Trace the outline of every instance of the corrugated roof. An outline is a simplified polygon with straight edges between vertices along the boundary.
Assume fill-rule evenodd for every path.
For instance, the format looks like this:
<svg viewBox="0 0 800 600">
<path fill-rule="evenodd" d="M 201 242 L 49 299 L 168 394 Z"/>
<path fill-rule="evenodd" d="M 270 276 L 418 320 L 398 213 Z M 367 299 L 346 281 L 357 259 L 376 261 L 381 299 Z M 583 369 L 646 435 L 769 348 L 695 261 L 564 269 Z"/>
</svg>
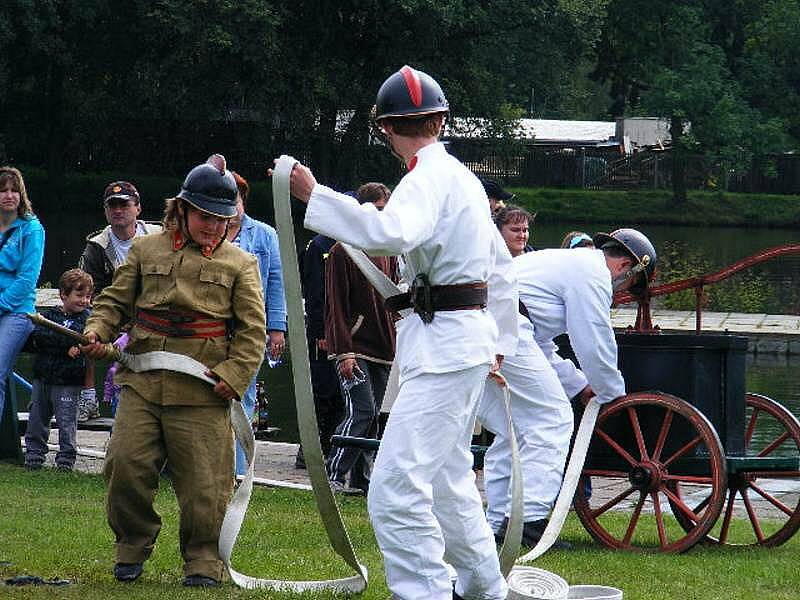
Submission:
<svg viewBox="0 0 800 600">
<path fill-rule="evenodd" d="M 577 143 L 593 144 L 606 142 L 615 137 L 615 122 L 597 121 L 583 121 L 536 119 L 521 119 L 515 131 L 516 138 L 525 139 L 534 139 L 538 142 Z M 447 137 L 478 139 L 486 136 L 485 125 L 489 122 L 485 119 L 465 118 L 457 118 L 453 120 L 453 128 L 448 131 Z"/>
</svg>

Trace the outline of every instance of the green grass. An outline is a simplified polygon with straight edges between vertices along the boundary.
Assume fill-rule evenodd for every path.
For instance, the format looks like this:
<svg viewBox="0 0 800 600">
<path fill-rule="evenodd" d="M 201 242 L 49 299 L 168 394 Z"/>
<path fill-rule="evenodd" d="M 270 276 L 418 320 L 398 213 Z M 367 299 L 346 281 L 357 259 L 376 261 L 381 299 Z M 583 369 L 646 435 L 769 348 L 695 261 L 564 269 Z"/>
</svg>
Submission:
<svg viewBox="0 0 800 600">
<path fill-rule="evenodd" d="M 118 584 L 112 579 L 113 540 L 104 518 L 104 484 L 99 476 L 76 473 L 62 474 L 47 470 L 30 473 L 18 467 L 0 464 L 0 497 L 3 507 L 0 519 L 0 579 L 23 574 L 71 579 L 74 584 L 61 588 L 46 586 L 1 589 L 0 596 L 11 598 L 59 598 L 84 600 L 104 598 L 334 598 L 331 594 L 303 595 L 239 590 L 229 583 L 217 590 L 192 591 L 181 588 L 181 564 L 177 544 L 177 506 L 171 490 L 167 485 L 157 496 L 157 509 L 165 520 L 159 541 L 141 579 L 133 584 Z M 571 552 L 551 552 L 532 564 L 556 572 L 571 583 L 593 583 L 623 588 L 626 600 L 698 600 L 727 599 L 779 600 L 797 598 L 800 576 L 796 567 L 800 537 L 777 549 L 698 547 L 683 555 L 637 554 L 610 551 L 597 546 L 571 514 L 562 536 L 577 547 Z M 254 493 L 244 528 L 234 552 L 234 567 L 249 575 L 279 579 L 315 579 L 347 576 L 352 573 L 330 549 L 310 492 L 257 488 Z M 367 517 L 364 499 L 343 497 L 339 502 L 359 559 L 370 568 L 370 585 L 361 598 L 385 600 L 389 595 L 384 582 L 382 564 Z"/>
<path fill-rule="evenodd" d="M 575 189 L 521 188 L 511 188 L 517 196 L 516 202 L 537 213 L 537 222 L 596 222 L 704 226 L 795 227 L 800 224 L 800 200 L 799 196 L 717 192 L 689 191 L 687 204 L 677 208 L 672 204 L 672 193 L 668 190 L 601 191 Z"/>
</svg>

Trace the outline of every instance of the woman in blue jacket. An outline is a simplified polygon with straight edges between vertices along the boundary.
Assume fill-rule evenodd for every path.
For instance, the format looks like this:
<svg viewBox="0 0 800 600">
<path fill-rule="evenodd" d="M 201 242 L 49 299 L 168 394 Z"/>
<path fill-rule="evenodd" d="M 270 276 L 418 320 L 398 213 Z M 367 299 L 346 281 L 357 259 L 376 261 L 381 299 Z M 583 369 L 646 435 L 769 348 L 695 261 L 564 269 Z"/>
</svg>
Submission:
<svg viewBox="0 0 800 600">
<path fill-rule="evenodd" d="M 234 172 L 239 192 L 237 199 L 237 216 L 230 220 L 227 239 L 244 250 L 256 256 L 258 260 L 264 294 L 268 336 L 267 351 L 271 359 L 277 361 L 285 349 L 285 333 L 287 329 L 287 314 L 277 233 L 273 227 L 250 217 L 244 212 L 250 189 L 246 180 L 238 174 Z M 257 373 L 241 400 L 247 416 L 252 418 L 255 402 Z M 242 476 L 245 472 L 245 459 L 243 450 L 237 442 L 236 449 L 236 473 Z"/>
<path fill-rule="evenodd" d="M 34 326 L 26 315 L 35 311 L 36 286 L 42 264 L 44 245 L 44 229 L 32 210 L 21 172 L 14 167 L 2 166 L 0 170 L 0 421 L 5 407 L 6 380 L 12 369 L 16 358 Z"/>
</svg>

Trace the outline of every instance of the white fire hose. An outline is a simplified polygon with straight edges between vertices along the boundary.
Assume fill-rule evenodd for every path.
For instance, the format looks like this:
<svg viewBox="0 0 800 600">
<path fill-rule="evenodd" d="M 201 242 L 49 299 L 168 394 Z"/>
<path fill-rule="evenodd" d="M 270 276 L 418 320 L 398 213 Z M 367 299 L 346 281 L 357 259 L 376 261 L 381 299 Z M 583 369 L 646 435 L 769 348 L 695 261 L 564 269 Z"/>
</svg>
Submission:
<svg viewBox="0 0 800 600">
<path fill-rule="evenodd" d="M 323 524 L 333 548 L 357 574 L 343 579 L 311 581 L 288 581 L 264 579 L 244 575 L 234 570 L 231 565 L 232 550 L 245 516 L 252 488 L 255 444 L 252 428 L 240 404 L 234 401 L 232 408 L 232 420 L 235 433 L 245 452 L 247 463 L 247 472 L 228 507 L 220 534 L 219 551 L 233 582 L 239 587 L 282 590 L 297 592 L 333 590 L 345 593 L 359 593 L 367 588 L 367 569 L 358 561 L 331 491 L 322 455 L 312 393 L 299 271 L 291 213 L 289 190 L 289 176 L 295 160 L 282 158 L 275 166 L 273 180 L 273 196 L 288 313 L 288 336 L 292 351 L 292 365 L 299 431 L 309 477 Z"/>
</svg>

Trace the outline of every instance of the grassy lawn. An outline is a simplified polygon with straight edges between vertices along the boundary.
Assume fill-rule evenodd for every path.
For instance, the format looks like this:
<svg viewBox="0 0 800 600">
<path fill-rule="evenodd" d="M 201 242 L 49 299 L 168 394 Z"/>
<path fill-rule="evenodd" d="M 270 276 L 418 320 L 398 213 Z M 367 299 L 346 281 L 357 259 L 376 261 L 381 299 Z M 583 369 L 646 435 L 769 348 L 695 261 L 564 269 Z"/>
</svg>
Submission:
<svg viewBox="0 0 800 600">
<path fill-rule="evenodd" d="M 116 584 L 110 571 L 113 564 L 112 536 L 104 517 L 104 484 L 99 476 L 76 473 L 62 474 L 47 470 L 31 473 L 10 465 L 0 464 L 0 579 L 23 574 L 70 579 L 74 584 L 64 587 L 4 587 L 0 593 L 1 597 L 87 599 L 104 598 L 333 598 L 325 594 L 299 596 L 272 592 L 239 590 L 229 583 L 217 590 L 193 591 L 182 588 L 177 538 L 177 509 L 172 489 L 165 485 L 157 497 L 157 508 L 164 521 L 159 541 L 141 579 L 133 584 Z M 535 562 L 535 566 L 554 571 L 572 583 L 608 584 L 623 589 L 626 600 L 688 600 L 737 599 L 779 600 L 797 598 L 800 581 L 797 565 L 800 537 L 775 550 L 698 547 L 683 555 L 636 554 L 607 551 L 594 543 L 574 516 L 570 516 L 562 536 L 576 545 L 574 551 L 549 553 Z M 234 555 L 234 566 L 249 575 L 278 579 L 317 579 L 352 575 L 344 564 L 330 549 L 310 493 L 259 488 L 254 491 L 250 509 Z M 370 571 L 370 586 L 360 598 L 385 600 L 389 595 L 384 582 L 381 559 L 367 519 L 364 499 L 344 497 L 339 503 L 359 558 Z"/>
</svg>

